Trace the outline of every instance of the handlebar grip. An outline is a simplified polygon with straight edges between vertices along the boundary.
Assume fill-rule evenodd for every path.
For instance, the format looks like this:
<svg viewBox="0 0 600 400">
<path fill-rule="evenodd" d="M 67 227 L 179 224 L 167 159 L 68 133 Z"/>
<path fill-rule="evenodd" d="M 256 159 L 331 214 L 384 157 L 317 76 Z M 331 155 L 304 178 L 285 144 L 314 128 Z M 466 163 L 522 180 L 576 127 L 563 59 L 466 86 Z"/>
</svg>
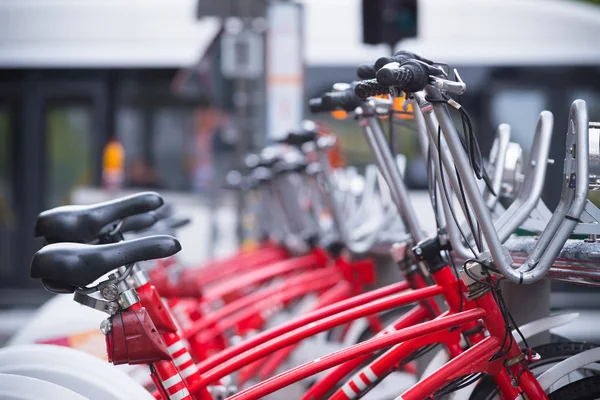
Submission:
<svg viewBox="0 0 600 400">
<path fill-rule="evenodd" d="M 411 60 L 403 63 L 398 67 L 393 66 L 381 68 L 381 69 L 377 71 L 376 79 L 379 84 L 386 86 L 391 86 L 396 87 L 405 92 L 416 92 L 421 90 L 429 83 L 429 70 L 426 64 L 424 64 L 418 61 Z"/>
<path fill-rule="evenodd" d="M 359 107 L 362 102 L 351 89 L 348 89 L 343 91 L 337 92 L 330 92 L 325 94 L 322 98 L 322 102 L 325 107 L 329 107 L 331 110 L 338 109 L 342 109 L 349 112 Z"/>
<path fill-rule="evenodd" d="M 366 64 L 361 64 L 357 69 L 357 76 L 361 79 L 374 79 L 376 76 L 376 70 L 374 66 Z"/>
<path fill-rule="evenodd" d="M 377 79 L 371 79 L 358 82 L 354 89 L 355 93 L 359 98 L 364 99 L 373 96 L 381 95 L 385 95 L 390 93 L 389 87 L 384 86 L 378 83 Z"/>
<path fill-rule="evenodd" d="M 392 62 L 399 62 L 394 59 L 390 57 L 379 57 L 381 58 L 377 59 L 374 65 L 374 67 L 375 71 L 379 71 L 383 66 Z M 371 79 L 375 77 L 370 78 Z"/>
<path fill-rule="evenodd" d="M 394 56 L 395 61 L 400 62 L 402 61 L 397 60 L 401 57 L 402 57 L 404 62 L 405 61 L 411 59 L 415 59 L 430 65 L 433 65 L 434 63 L 433 61 L 420 56 L 412 52 L 402 50 L 395 53 Z"/>
<path fill-rule="evenodd" d="M 413 75 L 412 71 L 404 67 L 400 67 L 396 68 L 382 68 L 378 70 L 376 76 L 376 80 L 380 85 L 391 86 L 396 86 L 403 87 L 409 85 L 413 79 Z"/>
<path fill-rule="evenodd" d="M 408 61 L 413 60 L 417 60 L 433 66 L 433 61 L 424 58 L 419 56 L 414 53 L 407 51 L 402 50 L 402 51 L 397 52 L 391 57 L 381 57 L 375 62 L 374 67 L 375 71 L 378 71 L 386 65 L 392 62 L 396 62 L 402 64 Z M 374 76 L 362 78 L 365 79 L 369 79 L 374 78 Z"/>
<path fill-rule="evenodd" d="M 323 102 L 321 98 L 314 98 L 309 100 L 309 109 L 311 113 L 319 113 L 331 111 L 326 107 L 324 107 Z"/>
<path fill-rule="evenodd" d="M 317 131 L 313 130 L 299 129 L 301 130 L 296 130 L 288 132 L 287 136 L 282 139 L 278 140 L 279 143 L 287 144 L 293 146 L 300 147 L 306 143 L 315 141 L 317 138 Z"/>
</svg>

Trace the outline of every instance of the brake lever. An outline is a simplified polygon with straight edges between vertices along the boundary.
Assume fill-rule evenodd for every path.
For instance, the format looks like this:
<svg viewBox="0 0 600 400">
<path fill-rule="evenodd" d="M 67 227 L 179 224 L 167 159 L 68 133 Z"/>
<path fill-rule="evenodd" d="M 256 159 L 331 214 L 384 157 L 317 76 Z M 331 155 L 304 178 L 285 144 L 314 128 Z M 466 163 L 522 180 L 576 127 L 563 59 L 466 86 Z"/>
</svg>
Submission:
<svg viewBox="0 0 600 400">
<path fill-rule="evenodd" d="M 376 97 L 371 97 L 368 101 L 375 111 L 375 114 L 379 116 L 387 116 L 390 112 L 392 110 L 394 101 L 392 97 L 388 95 L 384 98 Z"/>
<path fill-rule="evenodd" d="M 457 70 L 454 68 L 454 73 L 458 81 L 453 81 L 435 76 L 431 76 L 429 77 L 431 85 L 441 91 L 457 95 L 462 95 L 466 90 L 466 85 L 460 76 Z"/>
</svg>

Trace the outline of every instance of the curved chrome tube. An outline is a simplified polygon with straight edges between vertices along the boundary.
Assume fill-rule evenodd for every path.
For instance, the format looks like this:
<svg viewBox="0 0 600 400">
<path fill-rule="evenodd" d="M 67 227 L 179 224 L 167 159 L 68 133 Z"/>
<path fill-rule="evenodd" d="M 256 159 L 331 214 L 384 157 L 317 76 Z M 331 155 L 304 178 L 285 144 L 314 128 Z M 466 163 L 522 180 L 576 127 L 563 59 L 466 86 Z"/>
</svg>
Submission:
<svg viewBox="0 0 600 400">
<path fill-rule="evenodd" d="M 568 150 L 565 165 L 563 192 L 559 206 L 542 234 L 538 243 L 523 266 L 517 270 L 512 268 L 512 260 L 506 249 L 502 247 L 500 238 L 494 227 L 491 216 L 479 191 L 467 158 L 445 104 L 437 103 L 431 104 L 423 98 L 419 103 L 422 111 L 426 112 L 432 109 L 438 119 L 470 202 L 480 224 L 491 259 L 503 275 L 510 281 L 516 283 L 532 283 L 542 278 L 547 272 L 558 253 L 575 227 L 584 208 L 588 189 L 588 121 L 586 103 L 578 99 L 571 107 L 569 129 L 567 137 Z M 430 97 L 439 98 L 439 93 L 435 88 L 428 86 L 425 90 Z M 547 163 L 547 156 L 542 162 Z M 449 170 L 451 165 L 444 165 Z M 572 179 L 575 175 L 574 186 Z M 486 256 L 486 252 L 479 256 Z"/>
<path fill-rule="evenodd" d="M 486 185 L 484 195 L 486 204 L 489 209 L 493 209 L 497 203 L 500 196 L 503 175 L 506 158 L 506 153 L 510 142 L 511 130 L 510 125 L 503 123 L 498 126 L 495 139 L 489 157 L 490 164 L 494 165 L 494 174 L 492 180 L 492 186 L 494 193 L 491 192 Z"/>
<path fill-rule="evenodd" d="M 528 217 L 536 206 L 542 194 L 547 167 L 552 135 L 553 121 L 553 116 L 551 112 L 547 111 L 543 111 L 540 115 L 536 128 L 531 153 L 526 168 L 525 177 L 517 196 L 511 205 L 496 222 L 495 226 L 501 241 L 504 242 Z"/>
</svg>

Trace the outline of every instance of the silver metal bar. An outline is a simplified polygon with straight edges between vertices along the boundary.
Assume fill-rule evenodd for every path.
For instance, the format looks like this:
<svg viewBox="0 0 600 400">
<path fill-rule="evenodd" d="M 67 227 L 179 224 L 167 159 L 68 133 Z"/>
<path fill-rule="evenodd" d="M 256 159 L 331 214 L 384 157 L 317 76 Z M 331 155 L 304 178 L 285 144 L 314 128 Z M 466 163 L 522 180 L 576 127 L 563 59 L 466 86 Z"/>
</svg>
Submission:
<svg viewBox="0 0 600 400">
<path fill-rule="evenodd" d="M 545 178 L 552 135 L 553 121 L 553 116 L 551 112 L 547 111 L 543 111 L 540 115 L 533 140 L 532 148 L 526 168 L 525 179 L 515 200 L 496 223 L 496 228 L 501 241 L 503 242 L 528 218 L 540 199 L 544 185 Z"/>
<path fill-rule="evenodd" d="M 264 206 L 268 208 L 265 212 L 270 216 L 270 230 L 269 232 L 273 238 L 280 242 L 284 240 L 288 235 L 292 233 L 289 224 L 289 222 L 285 213 L 279 197 L 275 195 L 272 181 L 260 193 L 265 197 L 260 200 L 264 202 Z"/>
<path fill-rule="evenodd" d="M 378 225 L 373 230 L 371 234 L 361 240 L 354 240 L 349 231 L 347 225 L 344 221 L 344 216 L 341 209 L 337 205 L 335 197 L 335 188 L 332 182 L 332 174 L 326 152 L 321 151 L 316 151 L 321 165 L 321 176 L 325 193 L 328 200 L 334 221 L 340 235 L 345 245 L 351 252 L 359 254 L 368 252 L 377 241 L 378 232 L 385 223 L 389 214 L 384 217 Z"/>
<path fill-rule="evenodd" d="M 591 242 L 569 239 L 564 245 L 548 271 L 547 279 L 573 283 L 589 286 L 600 287 L 600 245 L 597 241 Z M 515 237 L 507 240 L 506 245 L 510 252 L 516 262 L 524 262 L 539 240 L 533 237 Z"/>
<path fill-rule="evenodd" d="M 273 184 L 274 192 L 279 200 L 288 222 L 288 226 L 292 229 L 292 233 L 302 233 L 305 228 L 305 223 L 304 223 L 298 202 L 298 194 L 296 189 L 293 184 L 289 181 L 289 175 L 285 173 L 275 178 Z"/>
<path fill-rule="evenodd" d="M 557 231 L 553 234 L 547 247 L 537 262 L 531 262 L 531 255 L 528 260 L 519 270 L 523 275 L 522 279 L 524 283 L 534 282 L 544 277 L 576 226 L 585 206 L 587 200 L 589 187 L 588 167 L 589 147 L 588 122 L 588 113 L 586 103 L 582 100 L 575 100 L 570 108 L 569 119 L 569 131 L 567 135 L 567 151 L 565 162 L 567 175 L 563 180 L 563 188 L 568 189 L 568 198 L 572 199 L 567 215 L 569 218 L 561 218 L 562 222 L 559 226 Z M 572 175 L 571 171 L 575 173 L 575 187 L 572 189 Z M 542 237 L 547 232 L 545 228 Z"/>
<path fill-rule="evenodd" d="M 427 165 L 430 156 L 434 169 L 434 173 L 437 182 L 439 179 L 439 162 L 438 164 L 439 157 L 435 145 L 429 140 L 425 121 L 415 101 L 413 99 L 412 102 L 414 111 L 413 114 L 415 120 L 418 142 L 421 149 L 421 153 Z M 444 194 L 441 202 L 437 200 L 437 204 L 431 204 L 441 221 L 439 223 L 444 225 L 439 227 L 441 228 L 448 225 L 446 218 L 448 218 L 444 205 L 445 201 L 445 194 Z"/>
<path fill-rule="evenodd" d="M 512 259 L 506 249 L 502 247 L 499 237 L 493 229 L 490 215 L 485 206 L 456 132 L 446 107 L 441 103 L 431 105 L 440 120 L 441 126 L 455 160 L 459 174 L 464 182 L 467 193 L 482 227 L 492 260 L 503 275 L 510 281 L 516 283 L 533 283 L 543 278 L 550 268 L 554 260 L 571 233 L 583 211 L 587 199 L 588 183 L 588 139 L 587 126 L 588 120 L 585 102 L 578 100 L 573 103 L 570 112 L 569 125 L 561 201 L 537 243 L 524 264 L 516 270 L 512 268 Z M 427 88 L 432 96 L 436 95 L 435 89 Z"/>
<path fill-rule="evenodd" d="M 509 124 L 500 124 L 497 129 L 496 136 L 490 155 L 490 161 L 494 166 L 494 175 L 492 179 L 492 187 L 495 193 L 495 195 L 486 187 L 484 195 L 487 207 L 491 210 L 495 207 L 500 195 L 501 188 L 507 149 L 510 141 L 511 129 Z"/>
<path fill-rule="evenodd" d="M 449 148 L 453 156 L 457 170 L 480 226 L 485 240 L 484 249 L 488 248 L 490 252 L 492 259 L 500 271 L 509 279 L 518 282 L 520 277 L 512 271 L 510 255 L 502 249 L 502 244 L 494 228 L 493 221 L 480 192 L 469 162 L 463 148 L 448 110 L 444 104 L 435 103 L 431 105 L 435 114 L 437 117 Z M 426 93 L 438 99 L 440 92 L 429 86 L 426 89 Z"/>
<path fill-rule="evenodd" d="M 425 155 L 430 152 L 436 180 L 436 188 L 439 199 L 437 206 L 442 209 L 440 215 L 445 221 L 445 226 L 449 241 L 452 245 L 453 251 L 465 259 L 475 256 L 469 248 L 464 243 L 456 221 L 453 220 L 452 213 L 450 209 L 450 200 L 446 195 L 446 191 L 441 186 L 445 185 L 441 178 L 443 172 L 439 164 L 439 154 L 436 146 L 428 137 L 426 122 L 420 108 L 415 100 L 413 102 L 414 116 L 420 143 L 424 143 L 426 146 L 421 145 Z M 445 175 L 446 177 L 445 181 L 447 182 L 449 178 Z"/>
<path fill-rule="evenodd" d="M 372 150 L 375 154 L 378 166 L 386 181 L 391 192 L 392 198 L 396 206 L 415 242 L 425 239 L 425 235 L 421 229 L 417 218 L 409 198 L 407 190 L 395 161 L 388 147 L 382 130 L 379 121 L 373 115 L 372 107 L 365 103 L 362 107 L 364 112 L 369 116 L 363 118 L 363 123 L 368 141 Z"/>
<path fill-rule="evenodd" d="M 455 190 L 459 189 L 458 179 L 455 171 L 455 167 L 453 158 L 447 143 L 443 135 L 440 135 L 439 140 L 440 147 L 438 149 L 438 128 L 440 125 L 435 114 L 433 112 L 431 105 L 425 98 L 425 92 L 416 92 L 412 94 L 416 101 L 415 105 L 419 110 L 415 109 L 415 114 L 419 112 L 424 118 L 430 139 L 430 143 L 433 143 L 438 153 L 438 157 L 441 156 L 443 168 L 445 169 L 446 175 L 449 179 L 451 187 Z M 465 217 L 470 216 L 471 220 L 475 220 L 475 217 L 472 213 L 469 206 L 469 199 L 466 204 L 462 198 L 457 196 L 458 202 Z M 453 221 L 451 223 L 457 223 Z"/>
</svg>

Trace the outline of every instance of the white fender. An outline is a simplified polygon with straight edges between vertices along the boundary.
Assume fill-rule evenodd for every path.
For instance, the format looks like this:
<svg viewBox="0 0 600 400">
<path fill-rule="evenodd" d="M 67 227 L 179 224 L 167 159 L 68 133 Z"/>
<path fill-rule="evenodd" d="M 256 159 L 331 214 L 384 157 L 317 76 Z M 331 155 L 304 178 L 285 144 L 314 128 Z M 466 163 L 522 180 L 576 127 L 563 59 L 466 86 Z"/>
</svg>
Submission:
<svg viewBox="0 0 600 400">
<path fill-rule="evenodd" d="M 85 335 L 85 339 L 79 339 L 75 348 L 105 360 L 106 356 L 105 339 L 99 328 L 102 321 L 108 315 L 73 302 L 73 296 L 69 294 L 61 294 L 53 297 L 40 307 L 30 321 L 26 324 L 9 339 L 6 346 L 33 344 L 43 340 L 60 338 L 77 337 L 81 338 Z M 141 366 L 125 364 L 113 367 L 134 376 Z M 149 382 L 149 375 L 144 371 L 144 378 L 138 382 L 144 384 Z"/>
<path fill-rule="evenodd" d="M 65 294 L 54 296 L 38 309 L 34 316 L 10 339 L 7 345 L 15 345 L 36 343 L 38 340 L 42 340 L 68 336 L 82 332 L 97 330 L 99 335 L 103 336 L 99 330 L 100 323 L 107 317 L 107 315 L 74 302 L 72 295 Z M 103 352 L 103 347 L 98 350 Z"/>
<path fill-rule="evenodd" d="M 600 348 L 594 348 L 573 356 L 555 365 L 542 374 L 538 379 L 541 387 L 546 391 L 559 380 L 570 373 L 582 367 L 587 366 L 595 370 L 600 370 L 600 366 L 594 364 L 600 361 Z"/>
<path fill-rule="evenodd" d="M 538 334 L 567 324 L 579 317 L 579 313 L 574 312 L 572 313 L 559 314 L 535 320 L 519 327 L 519 329 L 526 339 Z M 519 346 L 522 344 L 522 340 L 515 329 L 512 333 Z"/>
<path fill-rule="evenodd" d="M 34 378 L 23 376 L 7 374 L 0 374 L 0 398 L 7 400 L 38 400 L 50 399 L 73 400 L 86 400 L 84 397 L 70 390 L 55 384 Z"/>
<path fill-rule="evenodd" d="M 0 350 L 0 373 L 12 374 L 34 378 L 53 383 L 71 390 L 91 400 L 105 400 L 153 399 L 152 395 L 131 378 L 108 363 L 86 353 L 66 347 L 50 345 L 24 345 L 8 347 Z"/>
</svg>

